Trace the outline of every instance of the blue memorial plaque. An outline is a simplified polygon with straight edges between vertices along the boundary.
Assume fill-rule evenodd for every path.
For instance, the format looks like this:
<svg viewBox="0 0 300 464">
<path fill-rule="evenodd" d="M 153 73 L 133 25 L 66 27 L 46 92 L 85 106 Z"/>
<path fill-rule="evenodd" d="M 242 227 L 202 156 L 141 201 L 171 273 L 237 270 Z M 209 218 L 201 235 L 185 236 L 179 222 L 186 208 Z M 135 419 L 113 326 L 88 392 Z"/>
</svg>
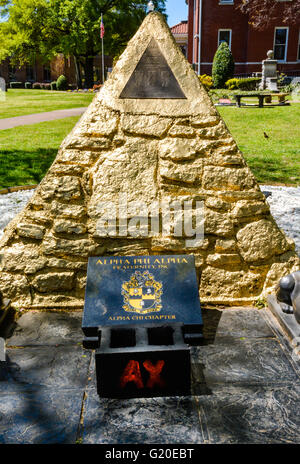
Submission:
<svg viewBox="0 0 300 464">
<path fill-rule="evenodd" d="M 160 325 L 182 323 L 186 328 L 186 332 L 200 335 L 202 324 L 202 319 L 197 280 L 193 255 L 171 255 L 159 256 L 139 256 L 89 257 L 84 310 L 82 328 L 86 337 L 97 337 L 99 329 L 107 327 L 122 326 Z"/>
</svg>

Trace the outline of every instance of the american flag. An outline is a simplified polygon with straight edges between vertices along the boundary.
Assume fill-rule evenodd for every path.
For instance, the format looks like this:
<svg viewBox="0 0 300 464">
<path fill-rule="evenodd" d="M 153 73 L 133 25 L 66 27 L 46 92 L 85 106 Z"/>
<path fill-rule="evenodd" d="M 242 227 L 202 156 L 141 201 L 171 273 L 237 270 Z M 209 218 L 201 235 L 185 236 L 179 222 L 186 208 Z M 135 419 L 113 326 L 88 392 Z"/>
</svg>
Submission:
<svg viewBox="0 0 300 464">
<path fill-rule="evenodd" d="M 101 39 L 104 37 L 105 31 L 103 20 L 103 16 L 101 14 L 101 20 L 100 31 L 100 35 Z"/>
</svg>

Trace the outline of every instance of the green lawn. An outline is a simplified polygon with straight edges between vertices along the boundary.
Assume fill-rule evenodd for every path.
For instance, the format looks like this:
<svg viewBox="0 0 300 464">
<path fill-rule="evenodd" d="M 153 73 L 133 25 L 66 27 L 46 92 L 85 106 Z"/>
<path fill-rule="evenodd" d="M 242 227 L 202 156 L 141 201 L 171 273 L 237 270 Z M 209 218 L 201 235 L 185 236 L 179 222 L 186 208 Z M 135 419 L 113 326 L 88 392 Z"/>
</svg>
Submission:
<svg viewBox="0 0 300 464">
<path fill-rule="evenodd" d="M 62 109 L 66 109 L 80 107 L 85 107 L 89 105 L 95 95 L 94 93 L 82 93 L 57 91 L 14 89 L 7 89 L 5 102 L 0 100 L 0 119 L 37 113 Z"/>
<path fill-rule="evenodd" d="M 72 129 L 80 117 L 76 116 L 54 121 L 25 126 L 21 126 L 11 129 L 0 131 L 0 189 L 11 186 L 15 186 L 36 184 L 40 182 L 49 168 L 56 156 L 60 144 Z"/>
<path fill-rule="evenodd" d="M 289 106 L 259 108 L 257 107 L 240 108 L 234 107 L 218 107 L 218 110 L 223 118 L 257 179 L 259 183 L 263 183 L 300 185 L 300 103 L 293 103 Z M 264 133 L 265 132 L 269 138 L 265 138 Z"/>
</svg>

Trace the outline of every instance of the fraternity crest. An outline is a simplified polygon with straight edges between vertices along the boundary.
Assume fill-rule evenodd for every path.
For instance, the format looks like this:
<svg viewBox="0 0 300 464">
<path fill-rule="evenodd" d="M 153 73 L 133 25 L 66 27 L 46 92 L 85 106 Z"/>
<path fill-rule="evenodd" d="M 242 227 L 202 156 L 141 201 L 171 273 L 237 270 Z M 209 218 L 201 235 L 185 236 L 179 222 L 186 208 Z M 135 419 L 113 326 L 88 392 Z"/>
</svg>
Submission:
<svg viewBox="0 0 300 464">
<path fill-rule="evenodd" d="M 161 303 L 162 287 L 162 283 L 155 281 L 154 276 L 147 271 L 144 272 L 136 271 L 131 277 L 129 281 L 122 284 L 122 293 L 124 300 L 123 309 L 128 312 L 134 312 L 143 314 L 160 311 L 162 307 Z"/>
</svg>

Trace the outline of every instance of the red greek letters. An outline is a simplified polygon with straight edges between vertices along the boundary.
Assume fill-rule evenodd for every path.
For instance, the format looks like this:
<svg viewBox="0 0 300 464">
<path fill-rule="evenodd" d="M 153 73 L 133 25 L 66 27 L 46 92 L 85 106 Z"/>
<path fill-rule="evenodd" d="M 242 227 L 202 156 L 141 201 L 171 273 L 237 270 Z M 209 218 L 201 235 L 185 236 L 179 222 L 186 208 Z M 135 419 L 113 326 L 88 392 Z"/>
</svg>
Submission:
<svg viewBox="0 0 300 464">
<path fill-rule="evenodd" d="M 120 380 L 120 384 L 121 388 L 125 388 L 126 385 L 130 382 L 134 382 L 137 388 L 140 389 L 145 387 L 142 378 L 140 366 L 139 362 L 135 360 L 130 360 L 124 370 L 121 376 Z M 165 386 L 165 382 L 160 375 L 164 367 L 165 363 L 163 360 L 158 360 L 156 364 L 152 364 L 151 360 L 145 360 L 142 365 L 149 375 L 148 380 L 147 378 L 146 388 L 153 388 L 156 386 L 162 388 Z"/>
<path fill-rule="evenodd" d="M 138 362 L 134 360 L 130 360 L 125 369 L 121 377 L 121 383 L 120 381 L 121 389 L 125 387 L 127 383 L 131 382 L 135 383 L 138 389 L 143 388 L 144 386 L 141 375 L 139 363 Z"/>
</svg>

